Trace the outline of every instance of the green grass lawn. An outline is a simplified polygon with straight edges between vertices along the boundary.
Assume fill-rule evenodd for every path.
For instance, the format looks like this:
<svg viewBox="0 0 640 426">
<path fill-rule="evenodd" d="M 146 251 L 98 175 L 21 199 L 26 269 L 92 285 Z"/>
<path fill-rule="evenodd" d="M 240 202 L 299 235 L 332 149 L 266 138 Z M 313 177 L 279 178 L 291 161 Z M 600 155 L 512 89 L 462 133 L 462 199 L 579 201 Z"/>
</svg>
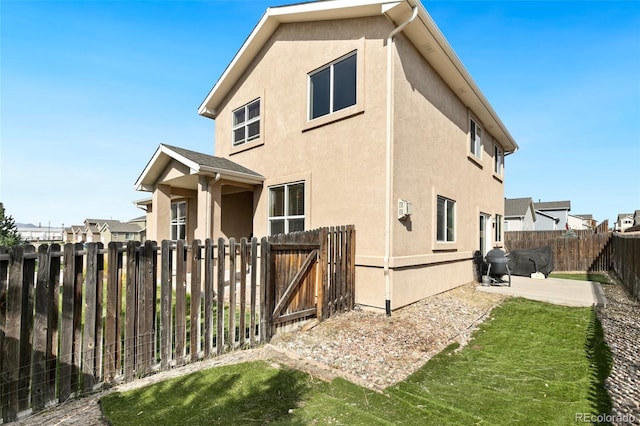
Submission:
<svg viewBox="0 0 640 426">
<path fill-rule="evenodd" d="M 551 273 L 550 278 L 568 279 L 597 282 L 603 284 L 611 284 L 611 280 L 605 275 L 600 273 Z"/>
<path fill-rule="evenodd" d="M 470 343 L 460 351 L 451 346 L 432 359 L 406 380 L 379 394 L 341 379 L 326 383 L 294 370 L 272 367 L 263 361 L 215 368 L 125 393 L 107 395 L 101 402 L 105 415 L 115 425 L 216 424 L 346 424 L 350 425 L 497 424 L 573 424 L 577 413 L 609 414 L 611 404 L 603 385 L 611 367 L 610 351 L 603 339 L 602 330 L 593 309 L 561 307 L 522 299 L 509 299 L 493 311 L 491 318 L 481 326 Z"/>
</svg>

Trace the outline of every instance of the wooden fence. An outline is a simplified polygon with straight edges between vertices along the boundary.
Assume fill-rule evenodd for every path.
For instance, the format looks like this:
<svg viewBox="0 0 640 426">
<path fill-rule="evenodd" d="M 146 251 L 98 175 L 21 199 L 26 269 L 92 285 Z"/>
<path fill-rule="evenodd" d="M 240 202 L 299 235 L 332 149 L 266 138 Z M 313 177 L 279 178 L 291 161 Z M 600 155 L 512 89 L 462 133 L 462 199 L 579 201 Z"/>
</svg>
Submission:
<svg viewBox="0 0 640 426">
<path fill-rule="evenodd" d="M 605 231 L 607 222 L 603 222 L 604 226 L 595 230 L 561 231 L 511 231 L 505 232 L 505 247 L 507 251 L 524 248 L 536 248 L 550 245 L 552 251 L 555 271 L 570 272 L 604 272 L 613 271 L 617 277 L 627 288 L 636 299 L 640 300 L 640 235 L 636 234 L 629 235 Z"/>
<path fill-rule="evenodd" d="M 153 242 L 109 243 L 107 250 L 99 243 L 40 246 L 37 252 L 33 246 L 15 246 L 9 251 L 0 247 L 0 416 L 3 422 L 14 421 L 20 413 L 36 411 L 109 384 L 127 382 L 152 373 L 265 342 L 282 326 L 316 317 L 321 320 L 353 307 L 355 231 L 352 226 L 298 233 L 288 236 L 236 241 L 232 239 L 191 243 L 163 241 L 159 247 Z M 288 287 L 289 272 L 283 272 L 283 265 L 294 264 L 299 260 L 288 260 L 297 251 L 308 248 L 314 246 L 315 254 L 305 256 L 304 264 L 312 264 L 313 273 L 302 288 L 290 290 L 285 302 L 277 303 L 275 297 Z M 297 307 L 290 301 L 305 299 L 304 314 L 295 314 Z M 295 312 L 275 325 L 275 307 L 281 313 Z"/>
<path fill-rule="evenodd" d="M 615 233 L 611 240 L 612 262 L 612 269 L 618 278 L 633 296 L 640 302 L 640 235 L 627 235 Z"/>
<path fill-rule="evenodd" d="M 504 233 L 505 248 L 508 252 L 517 249 L 537 248 L 547 246 L 551 247 L 555 271 L 608 271 L 611 264 L 610 232 L 595 232 L 591 230 L 578 230 L 576 231 L 508 231 Z"/>
</svg>

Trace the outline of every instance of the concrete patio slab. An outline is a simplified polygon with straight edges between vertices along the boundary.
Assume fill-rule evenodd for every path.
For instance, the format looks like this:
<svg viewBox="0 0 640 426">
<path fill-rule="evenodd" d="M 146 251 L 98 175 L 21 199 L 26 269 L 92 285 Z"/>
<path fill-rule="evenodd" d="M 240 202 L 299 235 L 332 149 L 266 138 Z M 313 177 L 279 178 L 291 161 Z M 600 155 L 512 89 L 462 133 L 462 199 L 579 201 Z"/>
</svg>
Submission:
<svg viewBox="0 0 640 426">
<path fill-rule="evenodd" d="M 577 307 L 602 306 L 606 305 L 606 298 L 600 284 L 596 282 L 553 278 L 549 278 L 542 280 L 519 276 L 512 276 L 511 287 L 508 287 L 506 283 L 499 285 L 488 286 L 480 285 L 476 288 L 480 291 L 503 294 L 516 297 L 520 297 L 560 305 Z"/>
</svg>

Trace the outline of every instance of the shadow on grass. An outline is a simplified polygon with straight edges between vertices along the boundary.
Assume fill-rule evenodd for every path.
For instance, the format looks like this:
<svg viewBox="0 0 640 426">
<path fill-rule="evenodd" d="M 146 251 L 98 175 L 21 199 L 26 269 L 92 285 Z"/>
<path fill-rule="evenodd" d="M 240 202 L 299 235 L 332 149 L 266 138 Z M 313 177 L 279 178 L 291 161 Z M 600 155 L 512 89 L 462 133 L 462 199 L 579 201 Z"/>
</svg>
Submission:
<svg viewBox="0 0 640 426">
<path fill-rule="evenodd" d="M 128 392 L 109 395 L 101 400 L 103 412 L 112 425 L 209 424 L 236 424 L 285 422 L 289 424 L 295 424 L 290 410 L 297 408 L 305 397 L 310 386 L 307 375 L 293 370 L 269 368 L 267 364 L 260 362 L 254 362 L 219 368 L 219 374 L 201 372 L 167 381 L 161 384 Z"/>
<path fill-rule="evenodd" d="M 595 308 L 592 308 L 588 327 L 586 332 L 585 347 L 585 352 L 591 368 L 590 379 L 589 399 L 592 406 L 592 412 L 595 416 L 606 415 L 610 414 L 612 409 L 612 402 L 605 387 L 605 382 L 611 371 L 612 367 L 612 355 L 609 347 L 605 340 L 602 326 L 596 314 Z"/>
</svg>

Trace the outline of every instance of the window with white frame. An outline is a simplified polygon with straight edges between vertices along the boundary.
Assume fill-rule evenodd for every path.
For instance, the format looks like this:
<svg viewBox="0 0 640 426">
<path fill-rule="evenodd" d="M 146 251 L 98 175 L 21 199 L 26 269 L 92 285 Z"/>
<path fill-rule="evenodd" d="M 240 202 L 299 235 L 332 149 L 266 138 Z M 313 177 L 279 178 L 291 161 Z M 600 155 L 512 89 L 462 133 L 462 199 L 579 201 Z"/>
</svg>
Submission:
<svg viewBox="0 0 640 426">
<path fill-rule="evenodd" d="M 503 166 L 504 162 L 504 154 L 501 147 L 497 144 L 495 144 L 494 147 L 494 170 L 495 174 L 500 175 L 502 175 Z"/>
<path fill-rule="evenodd" d="M 502 235 L 503 219 L 502 215 L 496 214 L 495 217 L 495 230 L 494 241 L 497 242 L 501 242 L 502 240 Z"/>
<path fill-rule="evenodd" d="M 356 52 L 353 52 L 332 62 L 309 74 L 309 120 L 333 113 L 340 110 L 356 104 L 357 60 Z"/>
<path fill-rule="evenodd" d="M 437 242 L 453 242 L 455 238 L 455 201 L 438 195 L 437 200 Z"/>
<path fill-rule="evenodd" d="M 181 201 L 179 202 L 175 202 L 171 204 L 170 234 L 170 239 L 175 240 L 186 239 L 186 225 L 187 209 L 187 205 L 186 201 Z"/>
<path fill-rule="evenodd" d="M 304 230 L 305 216 L 305 186 L 304 182 L 298 182 L 289 184 L 274 186 L 269 188 L 269 231 L 270 235 L 274 235 L 282 233 L 287 233 Z"/>
<path fill-rule="evenodd" d="M 481 158 L 481 145 L 482 147 L 481 140 L 482 130 L 480 126 L 472 119 L 470 119 L 470 151 L 476 158 Z"/>
<path fill-rule="evenodd" d="M 260 137 L 260 99 L 257 99 L 233 111 L 233 123 L 232 121 L 233 143 L 234 146 L 240 145 L 256 139 Z"/>
</svg>

